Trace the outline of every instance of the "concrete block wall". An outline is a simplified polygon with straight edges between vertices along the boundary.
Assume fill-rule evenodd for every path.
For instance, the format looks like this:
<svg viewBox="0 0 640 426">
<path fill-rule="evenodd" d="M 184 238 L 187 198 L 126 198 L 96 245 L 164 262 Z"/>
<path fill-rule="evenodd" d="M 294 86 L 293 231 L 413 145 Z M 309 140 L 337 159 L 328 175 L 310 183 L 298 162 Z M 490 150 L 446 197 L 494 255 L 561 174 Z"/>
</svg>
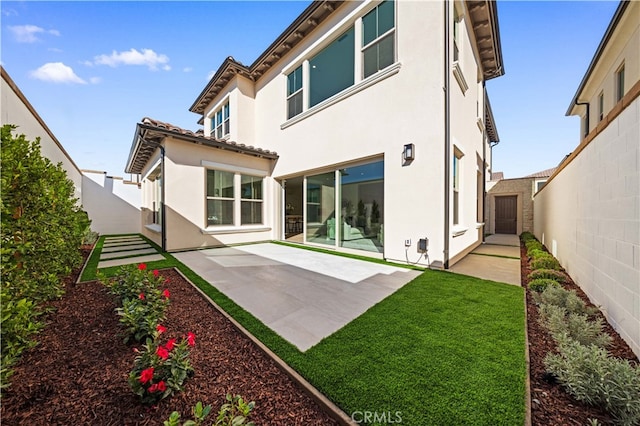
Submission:
<svg viewBox="0 0 640 426">
<path fill-rule="evenodd" d="M 612 325 L 629 344 L 634 352 L 640 357 L 640 97 L 636 99 L 618 116 L 536 194 L 534 202 L 534 234 L 557 258 L 573 279 L 585 292 L 595 305 L 599 305 Z"/>
<path fill-rule="evenodd" d="M 533 200 L 533 192 L 534 178 L 518 178 L 516 179 L 503 179 L 494 184 L 488 191 L 486 196 L 485 217 L 485 232 L 492 234 L 495 233 L 495 196 L 502 196 L 517 195 L 517 233 L 518 235 L 526 231 L 533 232 L 533 219 L 534 215 Z"/>
</svg>

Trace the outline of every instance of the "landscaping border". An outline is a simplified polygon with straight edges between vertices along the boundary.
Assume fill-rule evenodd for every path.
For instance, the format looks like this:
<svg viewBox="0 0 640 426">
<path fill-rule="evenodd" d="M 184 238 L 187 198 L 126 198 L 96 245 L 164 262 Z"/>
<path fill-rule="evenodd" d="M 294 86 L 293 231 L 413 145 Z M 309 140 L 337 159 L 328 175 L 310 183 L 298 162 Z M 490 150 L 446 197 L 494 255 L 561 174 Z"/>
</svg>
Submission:
<svg viewBox="0 0 640 426">
<path fill-rule="evenodd" d="M 203 298 L 217 310 L 240 332 L 252 341 L 261 350 L 270 358 L 274 361 L 277 366 L 295 382 L 331 417 L 343 426 L 357 426 L 358 424 L 349 417 L 346 413 L 319 391 L 305 379 L 252 334 L 217 304 L 205 293 L 177 268 L 173 267 L 175 271 L 203 296 Z"/>
</svg>

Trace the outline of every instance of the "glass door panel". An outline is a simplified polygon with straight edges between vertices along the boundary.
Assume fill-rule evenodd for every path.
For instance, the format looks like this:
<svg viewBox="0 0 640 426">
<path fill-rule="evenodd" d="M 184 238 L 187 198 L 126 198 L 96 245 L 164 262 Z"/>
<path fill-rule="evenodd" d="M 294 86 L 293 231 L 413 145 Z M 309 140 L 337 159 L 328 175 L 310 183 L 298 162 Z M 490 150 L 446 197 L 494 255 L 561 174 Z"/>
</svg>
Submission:
<svg viewBox="0 0 640 426">
<path fill-rule="evenodd" d="M 335 172 L 321 174 L 307 177 L 306 182 L 306 241 L 309 242 L 328 245 L 335 245 L 336 237 L 335 196 Z"/>
</svg>

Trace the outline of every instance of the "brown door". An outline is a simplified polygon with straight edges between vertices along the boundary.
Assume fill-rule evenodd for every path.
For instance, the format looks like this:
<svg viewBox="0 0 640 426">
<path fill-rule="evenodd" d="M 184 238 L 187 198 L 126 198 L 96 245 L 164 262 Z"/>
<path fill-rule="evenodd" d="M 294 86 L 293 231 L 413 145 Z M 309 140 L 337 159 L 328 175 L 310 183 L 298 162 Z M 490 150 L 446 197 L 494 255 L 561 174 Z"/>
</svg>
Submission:
<svg viewBox="0 0 640 426">
<path fill-rule="evenodd" d="M 495 234 L 517 234 L 517 196 L 501 196 L 495 198 L 496 213 L 495 220 Z"/>
</svg>

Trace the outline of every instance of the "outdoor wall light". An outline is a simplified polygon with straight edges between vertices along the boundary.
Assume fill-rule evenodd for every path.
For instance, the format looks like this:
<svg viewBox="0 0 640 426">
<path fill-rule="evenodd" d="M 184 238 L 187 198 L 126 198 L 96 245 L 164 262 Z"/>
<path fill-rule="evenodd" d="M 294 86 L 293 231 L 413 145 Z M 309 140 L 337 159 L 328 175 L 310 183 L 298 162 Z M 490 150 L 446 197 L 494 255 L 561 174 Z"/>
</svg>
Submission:
<svg viewBox="0 0 640 426">
<path fill-rule="evenodd" d="M 415 157 L 415 148 L 413 143 L 409 144 L 405 144 L 404 146 L 403 153 L 403 157 L 404 161 L 413 161 Z"/>
</svg>

